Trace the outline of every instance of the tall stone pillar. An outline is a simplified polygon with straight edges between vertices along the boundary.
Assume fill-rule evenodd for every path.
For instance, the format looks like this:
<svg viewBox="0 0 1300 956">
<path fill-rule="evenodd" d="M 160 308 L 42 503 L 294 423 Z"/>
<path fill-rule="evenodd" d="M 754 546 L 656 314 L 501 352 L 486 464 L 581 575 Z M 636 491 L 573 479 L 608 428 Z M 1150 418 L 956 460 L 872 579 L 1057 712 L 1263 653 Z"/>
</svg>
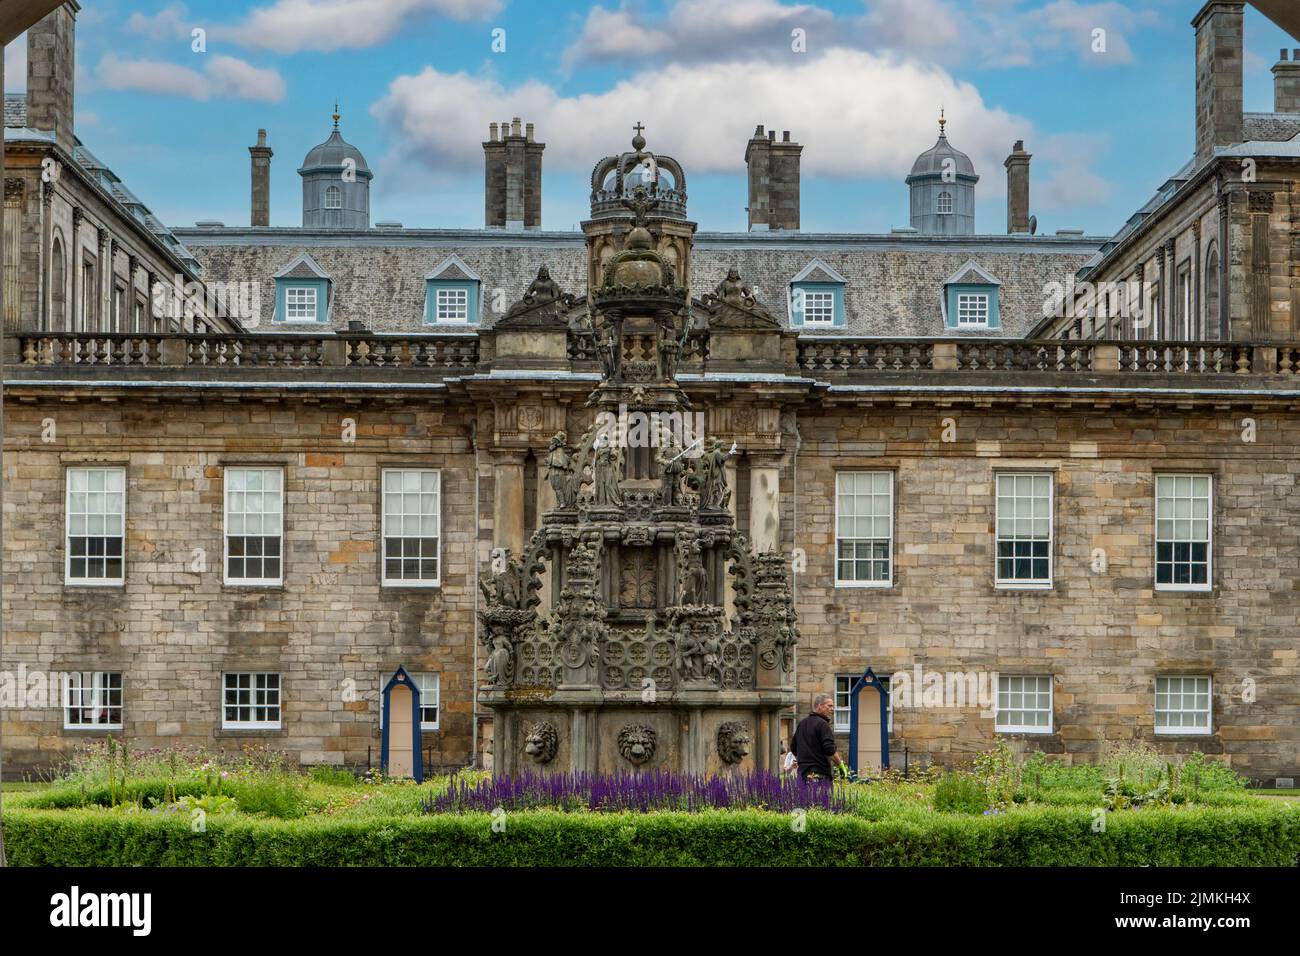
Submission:
<svg viewBox="0 0 1300 956">
<path fill-rule="evenodd" d="M 542 526 L 542 515 L 556 507 L 557 503 L 553 488 L 545 476 L 545 450 L 535 450 L 534 454 L 539 464 L 538 471 L 536 502 L 537 526 Z M 541 574 L 542 587 L 538 593 L 541 603 L 537 609 L 538 613 L 543 616 L 549 615 L 552 605 L 552 589 L 551 574 Z"/>
<path fill-rule="evenodd" d="M 779 496 L 779 486 L 781 453 L 750 452 L 750 537 L 755 555 L 771 550 L 781 550 Z"/>
<path fill-rule="evenodd" d="M 494 547 L 508 547 L 514 557 L 522 556 L 525 537 L 524 466 L 526 452 L 519 450 L 501 450 L 496 453 L 494 463 Z"/>
<path fill-rule="evenodd" d="M 734 523 L 736 521 L 738 505 L 738 494 L 737 463 L 735 458 L 728 458 L 724 465 L 724 479 L 729 492 L 728 500 L 730 512 Z M 723 603 L 725 616 L 729 622 L 735 617 L 735 608 L 734 595 L 731 585 L 732 578 L 730 571 L 732 562 L 725 562 L 723 566 L 724 577 L 723 588 L 724 599 Z"/>
</svg>

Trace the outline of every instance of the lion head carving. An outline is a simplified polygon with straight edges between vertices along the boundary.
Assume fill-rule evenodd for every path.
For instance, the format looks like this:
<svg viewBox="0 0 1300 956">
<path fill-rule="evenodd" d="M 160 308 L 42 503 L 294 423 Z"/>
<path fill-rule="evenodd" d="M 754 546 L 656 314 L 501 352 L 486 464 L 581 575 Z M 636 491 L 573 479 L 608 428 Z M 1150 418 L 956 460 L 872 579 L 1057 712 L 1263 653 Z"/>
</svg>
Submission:
<svg viewBox="0 0 1300 956">
<path fill-rule="evenodd" d="M 528 734 L 525 741 L 525 752 L 535 763 L 544 764 L 551 762 L 556 756 L 558 748 L 558 731 L 555 725 L 547 720 L 536 723 Z"/>
<path fill-rule="evenodd" d="M 623 727 L 618 736 L 618 746 L 620 754 L 633 765 L 639 766 L 649 761 L 653 757 L 656 747 L 657 737 L 653 728 L 638 724 L 630 724 Z"/>
<path fill-rule="evenodd" d="M 733 721 L 723 723 L 719 728 L 717 734 L 717 752 L 722 761 L 727 764 L 737 764 L 750 754 L 752 746 L 752 735 L 748 727 L 740 722 Z"/>
</svg>

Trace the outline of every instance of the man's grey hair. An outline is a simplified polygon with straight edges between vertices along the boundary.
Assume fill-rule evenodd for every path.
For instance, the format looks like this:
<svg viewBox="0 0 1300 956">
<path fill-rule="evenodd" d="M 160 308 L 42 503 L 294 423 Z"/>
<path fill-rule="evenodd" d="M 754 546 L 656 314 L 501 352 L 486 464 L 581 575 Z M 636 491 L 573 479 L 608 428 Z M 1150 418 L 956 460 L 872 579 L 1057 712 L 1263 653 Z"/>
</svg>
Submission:
<svg viewBox="0 0 1300 956">
<path fill-rule="evenodd" d="M 813 708 L 816 709 L 821 707 L 824 703 L 833 699 L 831 694 L 824 693 L 820 693 L 815 696 L 813 703 Z"/>
</svg>

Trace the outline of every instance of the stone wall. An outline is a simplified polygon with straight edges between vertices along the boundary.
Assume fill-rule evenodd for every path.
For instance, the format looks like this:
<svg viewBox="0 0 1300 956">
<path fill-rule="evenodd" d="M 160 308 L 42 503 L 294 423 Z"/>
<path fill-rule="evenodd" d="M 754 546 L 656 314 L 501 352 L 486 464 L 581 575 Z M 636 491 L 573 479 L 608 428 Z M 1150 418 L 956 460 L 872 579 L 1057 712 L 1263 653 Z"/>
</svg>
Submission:
<svg viewBox="0 0 1300 956">
<path fill-rule="evenodd" d="M 946 396 L 943 408 L 927 397 L 788 406 L 779 421 L 771 407 L 697 396 L 713 434 L 741 437 L 733 502 L 751 539 L 770 528 L 779 549 L 803 548 L 808 568 L 797 577 L 799 713 L 839 674 L 902 671 L 1052 674 L 1054 733 L 1013 737 L 1014 745 L 1088 762 L 1111 741 L 1148 740 L 1167 753 L 1213 752 L 1252 777 L 1293 776 L 1300 767 L 1296 583 L 1300 576 L 1300 495 L 1296 495 L 1300 418 L 1273 400 L 1135 406 L 1116 392 L 1099 406 Z M 546 504 L 533 462 L 555 425 L 578 435 L 590 414 L 573 391 L 496 398 L 517 409 L 541 400 L 543 426 L 532 431 L 454 396 L 445 407 L 392 394 L 376 399 L 174 395 L 71 402 L 12 396 L 6 407 L 6 670 L 121 670 L 126 674 L 126 737 L 139 746 L 201 745 L 231 748 L 260 739 L 309 763 L 378 763 L 378 681 L 398 665 L 442 674 L 442 727 L 424 737 L 433 766 L 464 765 L 472 756 L 475 574 L 493 543 L 523 534 Z M 62 584 L 64 468 L 89 460 L 128 467 L 127 584 L 119 588 L 75 588 Z M 223 465 L 276 462 L 286 467 L 285 584 L 272 590 L 223 587 L 220 567 Z M 443 475 L 443 581 L 438 590 L 380 588 L 378 478 L 384 466 L 439 467 Z M 994 475 L 1001 469 L 1045 469 L 1056 477 L 1053 589 L 1015 592 L 994 587 Z M 1178 469 L 1214 475 L 1213 591 L 1198 593 L 1153 590 L 1153 475 Z M 834 587 L 835 472 L 876 469 L 895 473 L 895 578 L 891 589 Z M 962 763 L 994 741 L 993 719 L 972 707 L 895 709 L 894 761 Z M 284 730 L 254 734 L 220 730 L 219 681 L 224 669 L 265 669 L 284 674 Z M 1213 733 L 1206 736 L 1154 736 L 1154 677 L 1177 674 L 1213 677 Z M 12 712 L 6 724 L 6 769 L 14 774 L 45 763 L 90 733 L 63 730 L 58 710 Z M 505 472 L 523 485 L 518 516 L 494 492 Z M 470 422 L 480 443 L 477 515 Z M 357 419 L 356 444 L 340 441 L 344 417 Z M 1242 442 L 1242 419 L 1256 419 L 1257 442 Z M 189 570 L 196 546 L 210 557 L 202 574 Z M 45 417 L 58 426 L 54 443 L 40 441 Z M 955 419 L 956 442 L 942 441 L 943 418 Z M 1096 548 L 1105 551 L 1106 570 L 1093 571 Z M 355 681 L 359 699 L 344 700 L 347 679 Z M 1255 681 L 1254 701 L 1243 699 L 1246 678 Z M 758 494 L 776 474 L 778 495 Z"/>
<path fill-rule="evenodd" d="M 798 417 L 803 446 L 796 490 L 789 468 L 783 474 L 783 528 L 799 529 L 785 540 L 806 550 L 809 566 L 798 582 L 801 641 L 798 665 L 801 714 L 816 692 L 833 690 L 833 676 L 873 669 L 883 677 L 921 664 L 926 671 L 996 670 L 1004 674 L 1052 674 L 1054 681 L 1054 734 L 1014 737 L 1018 748 L 1061 753 L 1078 762 L 1092 760 L 1111 741 L 1148 740 L 1165 753 L 1219 753 L 1238 771 L 1261 778 L 1293 775 L 1300 765 L 1300 728 L 1297 724 L 1296 580 L 1300 562 L 1300 466 L 1291 450 L 1300 436 L 1300 419 L 1280 409 L 1261 411 L 994 409 L 867 410 L 847 408 Z M 1055 475 L 1055 586 L 1049 591 L 1003 591 L 994 586 L 994 477 L 999 471 L 1031 468 Z M 895 473 L 895 577 L 892 589 L 832 586 L 836 471 L 885 469 Z M 1183 470 L 1214 475 L 1212 593 L 1154 591 L 1154 473 Z M 960 765 L 994 741 L 993 720 L 971 708 L 895 710 L 893 744 L 897 761 L 906 744 L 912 758 Z M 1176 674 L 1213 676 L 1213 733 L 1208 736 L 1154 736 L 1154 677 Z M 1249 415 L 1258 422 L 1258 442 L 1243 444 L 1241 420 Z M 957 442 L 940 441 L 943 417 L 956 419 Z M 1095 548 L 1105 550 L 1106 572 L 1092 571 Z M 1257 684 L 1254 703 L 1242 700 L 1247 677 Z"/>
<path fill-rule="evenodd" d="M 379 761 L 378 688 L 397 666 L 441 673 L 441 729 L 423 739 L 434 766 L 463 765 L 470 761 L 476 520 L 472 453 L 466 425 L 456 413 L 403 402 L 366 405 L 198 401 L 11 405 L 6 411 L 5 487 L 6 633 L 4 671 L 123 670 L 127 737 L 136 747 L 209 745 L 233 750 L 251 740 L 286 750 L 304 762 L 358 765 Z M 73 587 L 63 585 L 64 469 L 87 461 L 120 464 L 127 468 L 126 584 L 122 587 Z M 388 465 L 442 469 L 442 584 L 438 589 L 379 587 L 379 470 Z M 236 588 L 222 584 L 223 468 L 244 463 L 280 464 L 285 468 L 283 588 Z M 235 732 L 221 730 L 220 681 L 225 670 L 268 670 L 282 673 L 284 701 L 281 731 Z M 6 772 L 15 773 L 46 763 L 77 742 L 103 734 L 63 730 L 59 709 L 9 712 L 5 728 Z M 341 420 L 356 418 L 356 444 L 341 442 Z M 41 442 L 42 419 L 55 421 L 57 441 Z M 206 571 L 192 571 L 196 547 L 205 551 Z M 348 700 L 347 680 L 355 681 L 356 700 Z"/>
</svg>

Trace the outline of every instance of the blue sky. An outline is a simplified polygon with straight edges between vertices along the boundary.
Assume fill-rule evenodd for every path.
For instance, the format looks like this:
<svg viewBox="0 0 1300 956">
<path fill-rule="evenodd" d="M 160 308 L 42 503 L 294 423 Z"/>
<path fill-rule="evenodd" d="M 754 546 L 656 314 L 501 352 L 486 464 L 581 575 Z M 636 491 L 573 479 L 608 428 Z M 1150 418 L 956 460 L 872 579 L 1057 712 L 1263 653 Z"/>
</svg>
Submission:
<svg viewBox="0 0 1300 956">
<path fill-rule="evenodd" d="M 977 163 L 978 231 L 1005 231 L 1005 156 L 1017 138 L 1033 153 L 1031 206 L 1043 231 L 1080 227 L 1094 234 L 1111 234 L 1193 152 L 1194 46 L 1190 23 L 1200 0 L 819 0 L 671 0 L 589 3 L 530 0 L 202 0 L 147 2 L 84 0 L 78 23 L 77 132 L 170 225 L 214 218 L 232 225 L 248 222 L 248 152 L 262 126 L 273 148 L 272 223 L 292 226 L 300 221 L 299 161 L 329 133 L 334 97 L 341 101 L 343 135 L 362 149 L 375 172 L 371 218 L 427 227 L 482 226 L 482 143 L 489 123 L 520 115 L 546 144 L 543 226 L 571 229 L 585 216 L 589 171 L 600 156 L 626 148 L 633 122 L 645 122 L 650 148 L 674 155 L 687 169 L 691 216 L 706 230 L 745 228 L 744 145 L 756 124 L 789 131 L 803 146 L 803 229 L 880 232 L 907 222 L 905 175 L 916 154 L 934 144 L 939 106 L 947 109 L 949 139 Z M 1250 7 L 1246 16 L 1246 110 L 1265 111 L 1272 107 L 1272 66 L 1280 48 L 1300 46 Z M 6 90 L 22 88 L 23 55 L 11 45 L 6 55 Z M 193 30 L 204 30 L 205 50 L 194 51 Z"/>
</svg>

